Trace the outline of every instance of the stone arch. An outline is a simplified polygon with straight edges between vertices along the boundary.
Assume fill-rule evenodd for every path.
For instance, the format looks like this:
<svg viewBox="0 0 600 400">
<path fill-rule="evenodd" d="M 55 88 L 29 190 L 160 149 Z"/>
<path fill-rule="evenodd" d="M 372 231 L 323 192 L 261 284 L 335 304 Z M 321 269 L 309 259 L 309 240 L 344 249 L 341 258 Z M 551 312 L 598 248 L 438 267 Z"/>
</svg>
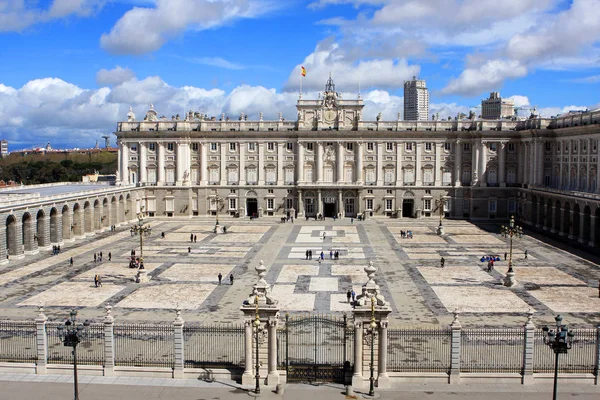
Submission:
<svg viewBox="0 0 600 400">
<path fill-rule="evenodd" d="M 22 217 L 22 242 L 24 250 L 27 254 L 32 254 L 36 253 L 38 249 L 37 242 L 35 235 L 34 225 L 32 216 L 29 212 L 25 212 Z"/>
<path fill-rule="evenodd" d="M 591 209 L 587 204 L 583 209 L 582 218 L 582 222 L 579 240 L 582 243 L 586 244 L 590 241 L 591 233 L 590 225 L 591 221 Z"/>
<path fill-rule="evenodd" d="M 61 229 L 61 224 L 59 224 L 59 215 L 55 206 L 50 209 L 50 232 L 49 230 L 50 237 L 50 241 L 52 244 L 56 244 L 60 242 L 60 236 L 59 229 Z"/>
<path fill-rule="evenodd" d="M 109 224 L 110 226 L 115 225 L 116 225 L 117 221 L 118 209 L 118 205 L 116 196 L 112 196 L 111 201 L 109 212 L 110 213 Z"/>
<path fill-rule="evenodd" d="M 84 228 L 82 233 L 84 234 L 91 233 L 94 231 L 94 226 L 93 221 L 94 211 L 92 205 L 88 200 L 84 204 Z"/>
<path fill-rule="evenodd" d="M 61 210 L 62 220 L 61 233 L 62 231 L 62 239 L 72 239 L 72 222 L 71 218 L 72 214 L 71 215 L 69 207 L 66 203 L 62 208 Z"/>
<path fill-rule="evenodd" d="M 252 190 L 248 190 L 247 192 L 246 190 L 245 197 L 248 198 L 258 198 L 256 191 Z"/>
<path fill-rule="evenodd" d="M 93 226 L 92 231 L 99 231 L 101 228 L 101 211 L 102 213 L 100 201 L 96 199 L 93 204 Z"/>
<path fill-rule="evenodd" d="M 49 225 L 47 220 L 46 215 L 43 209 L 39 209 L 36 215 L 36 231 L 37 241 L 38 247 L 44 247 L 48 246 L 50 242 L 49 239 Z"/>
<path fill-rule="evenodd" d="M 118 203 L 118 207 L 117 224 L 122 224 L 125 220 L 125 204 L 124 197 L 121 193 L 119 196 Z"/>
<path fill-rule="evenodd" d="M 580 208 L 579 204 L 575 203 L 573 206 L 573 213 L 571 223 L 570 238 L 576 239 L 579 237 L 580 231 Z"/>
<path fill-rule="evenodd" d="M 6 223 L 6 243 L 7 251 L 8 255 L 17 258 L 21 258 L 23 255 L 23 250 L 22 231 L 20 228 L 19 223 L 16 217 L 12 214 L 7 216 Z"/>
<path fill-rule="evenodd" d="M 83 236 L 84 232 L 84 222 L 82 209 L 79 203 L 75 203 L 73 207 L 73 216 L 72 229 L 75 236 Z"/>
</svg>

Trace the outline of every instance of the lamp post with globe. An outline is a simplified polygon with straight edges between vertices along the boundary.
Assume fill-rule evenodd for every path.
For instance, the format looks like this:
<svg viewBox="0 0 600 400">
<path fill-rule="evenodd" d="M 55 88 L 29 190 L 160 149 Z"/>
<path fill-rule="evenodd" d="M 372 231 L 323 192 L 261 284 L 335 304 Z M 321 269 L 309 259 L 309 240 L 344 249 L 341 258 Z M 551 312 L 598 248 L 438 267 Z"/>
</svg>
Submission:
<svg viewBox="0 0 600 400">
<path fill-rule="evenodd" d="M 568 350 L 572 348 L 574 337 L 574 333 L 568 329 L 567 325 L 562 325 L 562 316 L 558 315 L 555 318 L 556 324 L 555 329 L 550 329 L 547 325 L 542 329 L 544 333 L 544 343 L 550 347 L 555 353 L 554 377 L 553 400 L 557 400 L 557 380 L 559 360 L 559 354 L 567 354 Z"/>
<path fill-rule="evenodd" d="M 77 362 L 77 345 L 89 336 L 89 332 L 88 330 L 90 322 L 86 320 L 83 324 L 78 324 L 76 319 L 77 313 L 76 309 L 70 312 L 70 318 L 65 322 L 64 326 L 60 325 L 57 327 L 60 340 L 63 342 L 64 346 L 72 347 L 74 380 L 74 400 L 79 400 L 78 391 Z"/>
<path fill-rule="evenodd" d="M 504 283 L 505 286 L 510 287 L 514 286 L 516 283 L 514 276 L 515 274 L 512 265 L 512 257 L 513 241 L 513 237 L 521 238 L 523 233 L 522 227 L 515 225 L 515 217 L 512 215 L 508 226 L 501 226 L 501 232 L 502 236 L 509 239 L 509 266 Z"/>
</svg>

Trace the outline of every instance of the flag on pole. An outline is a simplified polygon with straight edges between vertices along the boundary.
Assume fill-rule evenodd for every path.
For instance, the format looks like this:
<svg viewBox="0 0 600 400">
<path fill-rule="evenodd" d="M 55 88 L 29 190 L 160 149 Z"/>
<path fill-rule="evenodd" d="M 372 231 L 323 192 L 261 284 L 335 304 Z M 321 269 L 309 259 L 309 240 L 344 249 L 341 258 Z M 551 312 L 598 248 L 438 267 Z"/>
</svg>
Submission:
<svg viewBox="0 0 600 400">
<path fill-rule="evenodd" d="M 301 66 L 301 73 L 302 77 L 305 77 L 306 75 L 306 70 L 304 66 Z"/>
</svg>

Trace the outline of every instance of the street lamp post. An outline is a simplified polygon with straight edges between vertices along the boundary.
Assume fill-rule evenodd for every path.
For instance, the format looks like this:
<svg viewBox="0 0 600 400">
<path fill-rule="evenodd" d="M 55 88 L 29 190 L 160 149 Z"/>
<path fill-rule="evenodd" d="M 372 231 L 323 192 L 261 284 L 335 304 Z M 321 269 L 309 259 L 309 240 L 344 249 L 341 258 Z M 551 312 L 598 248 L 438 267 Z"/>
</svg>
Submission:
<svg viewBox="0 0 600 400">
<path fill-rule="evenodd" d="M 437 234 L 441 236 L 442 235 L 444 234 L 444 229 L 443 225 L 442 220 L 444 213 L 445 206 L 447 205 L 448 201 L 448 200 L 443 193 L 440 193 L 439 199 L 436 199 L 436 207 L 438 208 L 439 212 L 439 225 L 437 229 Z"/>
<path fill-rule="evenodd" d="M 57 327 L 60 340 L 63 341 L 64 346 L 72 347 L 74 371 L 74 400 L 79 400 L 78 391 L 77 364 L 77 346 L 83 339 L 87 338 L 89 333 L 88 328 L 90 324 L 87 320 L 81 324 L 77 324 L 76 318 L 77 314 L 77 310 L 72 310 L 70 313 L 70 318 L 65 322 L 65 326 L 59 326 Z"/>
<path fill-rule="evenodd" d="M 504 283 L 505 286 L 510 287 L 514 286 L 516 283 L 514 276 L 515 274 L 512 265 L 512 257 L 513 241 L 513 237 L 521 238 L 523 232 L 522 227 L 515 225 L 515 217 L 512 215 L 508 227 L 503 225 L 501 228 L 501 232 L 504 238 L 509 237 L 509 266 Z"/>
<path fill-rule="evenodd" d="M 145 273 L 144 263 L 143 256 L 143 237 L 151 234 L 151 227 L 144 224 L 144 217 L 143 206 L 140 211 L 137 215 L 138 222 L 130 229 L 132 233 L 139 236 L 140 240 L 140 252 L 139 265 L 137 274 L 135 278 L 136 283 L 142 283 L 147 281 L 147 276 Z"/>
<path fill-rule="evenodd" d="M 260 369 L 259 358 L 259 337 L 260 319 L 258 305 L 258 296 L 255 296 L 255 305 L 256 311 L 254 323 L 255 329 L 255 350 L 256 355 L 255 366 L 255 393 L 260 395 L 260 372 L 259 367 Z"/>
<path fill-rule="evenodd" d="M 572 348 L 574 337 L 574 333 L 568 330 L 567 325 L 562 325 L 562 316 L 558 315 L 555 317 L 556 325 L 555 329 L 550 329 L 547 325 L 542 329 L 544 333 L 544 343 L 550 347 L 554 351 L 555 355 L 553 400 L 557 400 L 557 380 L 559 360 L 559 354 L 567 354 L 568 350 Z"/>
<path fill-rule="evenodd" d="M 374 295 L 371 299 L 371 310 L 370 333 L 371 337 L 370 352 L 370 379 L 369 396 L 375 396 L 374 387 L 374 348 L 375 334 L 375 330 L 377 326 L 375 318 L 375 298 Z"/>
</svg>

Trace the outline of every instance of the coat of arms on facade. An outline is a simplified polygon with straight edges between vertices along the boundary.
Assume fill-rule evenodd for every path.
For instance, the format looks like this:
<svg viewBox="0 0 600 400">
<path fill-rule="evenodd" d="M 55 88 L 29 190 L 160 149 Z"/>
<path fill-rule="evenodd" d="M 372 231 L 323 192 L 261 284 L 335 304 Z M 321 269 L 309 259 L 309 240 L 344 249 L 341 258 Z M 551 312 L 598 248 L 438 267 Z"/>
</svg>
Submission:
<svg viewBox="0 0 600 400">
<path fill-rule="evenodd" d="M 327 161 L 331 162 L 335 161 L 335 154 L 334 150 L 332 146 L 328 146 L 325 148 L 324 155 L 324 160 Z"/>
</svg>

